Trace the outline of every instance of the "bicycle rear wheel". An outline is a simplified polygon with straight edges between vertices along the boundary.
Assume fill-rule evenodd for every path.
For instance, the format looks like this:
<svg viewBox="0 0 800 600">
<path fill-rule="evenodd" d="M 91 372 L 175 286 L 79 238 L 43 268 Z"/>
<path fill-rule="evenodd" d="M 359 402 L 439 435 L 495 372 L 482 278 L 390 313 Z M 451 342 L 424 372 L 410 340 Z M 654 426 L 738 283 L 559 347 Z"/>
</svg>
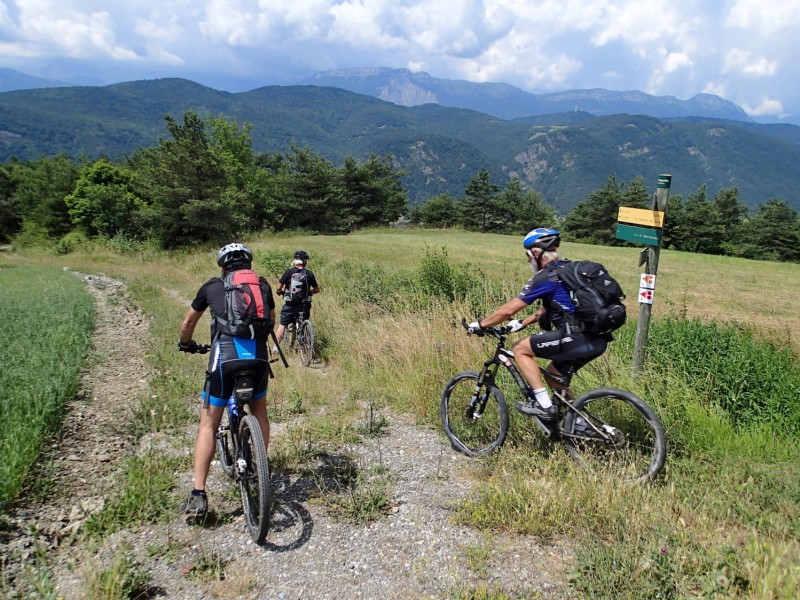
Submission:
<svg viewBox="0 0 800 600">
<path fill-rule="evenodd" d="M 242 420 L 240 429 L 241 456 L 244 461 L 244 468 L 242 472 L 240 481 L 245 519 L 248 531 L 252 539 L 257 543 L 262 543 L 266 536 L 269 525 L 270 491 L 269 470 L 266 449 L 258 421 L 251 415 L 246 415 Z"/>
<path fill-rule="evenodd" d="M 227 476 L 233 477 L 234 471 L 233 440 L 227 407 L 223 414 L 216 436 L 216 450 L 222 469 Z"/>
<path fill-rule="evenodd" d="M 440 401 L 440 415 L 444 429 L 454 449 L 472 457 L 476 457 L 487 454 L 502 445 L 507 434 L 509 423 L 508 411 L 503 394 L 496 386 L 485 383 L 476 391 L 480 374 L 473 371 L 466 371 L 457 374 L 446 384 Z"/>
<path fill-rule="evenodd" d="M 591 470 L 612 473 L 627 482 L 640 483 L 653 479 L 663 468 L 666 456 L 666 436 L 663 426 L 654 411 L 642 400 L 630 392 L 613 388 L 597 388 L 582 395 L 574 402 L 574 407 L 582 413 L 584 418 L 570 410 L 565 417 L 562 429 L 562 439 L 568 451 L 573 458 Z"/>
<path fill-rule="evenodd" d="M 315 344 L 315 332 L 313 324 L 310 320 L 304 320 L 300 326 L 298 333 L 298 348 L 300 355 L 302 366 L 309 366 L 313 360 Z"/>
</svg>

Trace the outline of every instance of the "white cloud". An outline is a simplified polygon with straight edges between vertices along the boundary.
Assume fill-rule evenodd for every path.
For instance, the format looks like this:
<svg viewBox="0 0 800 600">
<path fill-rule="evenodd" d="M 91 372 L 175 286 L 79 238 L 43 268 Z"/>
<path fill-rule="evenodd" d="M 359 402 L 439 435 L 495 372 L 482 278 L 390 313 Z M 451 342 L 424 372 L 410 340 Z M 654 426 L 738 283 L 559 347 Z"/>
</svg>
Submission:
<svg viewBox="0 0 800 600">
<path fill-rule="evenodd" d="M 761 101 L 758 105 L 752 107 L 746 104 L 741 107 L 749 114 L 753 116 L 768 116 L 785 117 L 785 112 L 782 103 L 777 100 L 766 98 Z"/>
<path fill-rule="evenodd" d="M 800 4 L 795 0 L 787 0 L 782 2 L 755 0 L 737 0 L 732 7 L 727 17 L 726 26 L 754 32 L 760 35 L 769 36 L 790 29 L 796 29 L 800 24 Z"/>
<path fill-rule="evenodd" d="M 784 110 L 800 114 L 799 68 L 796 49 L 800 23 L 800 0 L 733 0 L 699 3 L 695 0 L 652 0 L 648 3 L 625 0 L 169 0 L 13 0 L 0 0 L 0 63 L 20 65 L 35 58 L 37 66 L 67 56 L 98 68 L 105 61 L 105 71 L 122 77 L 130 70 L 114 68 L 119 62 L 150 76 L 202 76 L 206 86 L 235 78 L 252 86 L 295 81 L 322 69 L 389 66 L 425 70 L 441 78 L 504 82 L 534 91 L 592 87 L 643 91 L 686 98 L 701 91 L 715 90 L 729 100 L 761 110 L 764 95 L 782 103 Z"/>
<path fill-rule="evenodd" d="M 737 48 L 733 48 L 725 55 L 724 72 L 737 71 L 746 75 L 765 76 L 771 76 L 776 73 L 778 63 L 775 61 L 769 61 L 762 57 L 753 57 L 750 52 Z"/>
<path fill-rule="evenodd" d="M 668 52 L 663 61 L 663 70 L 668 73 L 674 72 L 683 67 L 692 66 L 692 61 L 686 53 L 680 52 Z"/>
</svg>

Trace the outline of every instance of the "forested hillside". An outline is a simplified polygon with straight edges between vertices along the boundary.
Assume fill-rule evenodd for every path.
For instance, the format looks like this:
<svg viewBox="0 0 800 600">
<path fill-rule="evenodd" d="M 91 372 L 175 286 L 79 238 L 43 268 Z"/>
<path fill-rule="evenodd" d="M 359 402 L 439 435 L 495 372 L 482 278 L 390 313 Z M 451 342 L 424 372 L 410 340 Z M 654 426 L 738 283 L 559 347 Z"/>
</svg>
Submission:
<svg viewBox="0 0 800 600">
<path fill-rule="evenodd" d="M 742 201 L 751 208 L 778 197 L 796 209 L 800 208 L 795 172 L 800 159 L 800 127 L 691 119 L 660 120 L 652 117 L 625 115 L 597 117 L 582 112 L 540 116 L 508 121 L 473 111 L 429 105 L 408 108 L 339 89 L 311 86 L 272 86 L 235 94 L 217 91 L 186 80 L 169 79 L 126 83 L 103 87 L 72 87 L 0 93 L 0 160 L 29 159 L 63 153 L 74 159 L 105 156 L 116 159 L 157 143 L 164 135 L 164 118 L 169 115 L 178 118 L 188 109 L 203 117 L 221 115 L 250 126 L 255 152 L 284 152 L 293 143 L 307 148 L 338 165 L 348 156 L 364 160 L 371 154 L 392 156 L 398 168 L 406 171 L 403 181 L 413 205 L 445 192 L 459 195 L 477 171 L 487 170 L 496 184 L 503 186 L 513 174 L 564 214 L 615 173 L 624 180 L 640 177 L 650 180 L 660 173 L 673 173 L 673 192 L 687 196 L 705 184 L 710 193 L 736 186 Z"/>
</svg>

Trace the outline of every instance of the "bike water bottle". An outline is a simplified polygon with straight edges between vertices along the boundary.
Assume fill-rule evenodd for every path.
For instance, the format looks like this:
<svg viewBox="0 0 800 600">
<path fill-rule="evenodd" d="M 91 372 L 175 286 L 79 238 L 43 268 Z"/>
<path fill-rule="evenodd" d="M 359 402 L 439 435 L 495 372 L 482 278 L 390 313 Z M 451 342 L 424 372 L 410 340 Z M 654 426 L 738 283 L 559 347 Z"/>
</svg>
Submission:
<svg viewBox="0 0 800 600">
<path fill-rule="evenodd" d="M 230 417 L 238 417 L 238 410 L 236 400 L 233 394 L 228 399 L 227 407 Z"/>
</svg>

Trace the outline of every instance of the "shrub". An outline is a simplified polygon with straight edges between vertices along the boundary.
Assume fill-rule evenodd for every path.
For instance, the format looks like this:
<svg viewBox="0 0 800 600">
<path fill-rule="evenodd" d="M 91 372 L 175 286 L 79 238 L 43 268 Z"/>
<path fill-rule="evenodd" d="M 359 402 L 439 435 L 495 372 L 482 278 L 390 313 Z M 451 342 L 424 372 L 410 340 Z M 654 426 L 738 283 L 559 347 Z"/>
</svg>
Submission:
<svg viewBox="0 0 800 600">
<path fill-rule="evenodd" d="M 781 347 L 774 342 L 758 335 L 752 328 L 743 325 L 707 323 L 692 319 L 670 317 L 662 321 L 652 323 L 649 330 L 648 351 L 650 363 L 658 369 L 679 375 L 708 405 L 721 407 L 733 420 L 744 424 L 769 423 L 794 431 L 800 431 L 800 399 L 797 394 L 800 384 L 800 370 L 790 349 Z"/>
</svg>

